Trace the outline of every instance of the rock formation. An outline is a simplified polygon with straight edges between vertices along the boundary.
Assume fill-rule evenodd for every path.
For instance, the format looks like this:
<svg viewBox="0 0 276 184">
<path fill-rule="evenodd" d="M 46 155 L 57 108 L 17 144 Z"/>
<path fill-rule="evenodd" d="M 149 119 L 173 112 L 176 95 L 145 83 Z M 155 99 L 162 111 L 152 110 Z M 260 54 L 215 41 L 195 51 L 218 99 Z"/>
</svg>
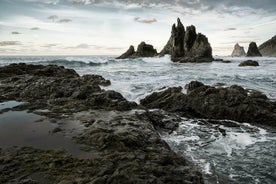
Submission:
<svg viewBox="0 0 276 184">
<path fill-rule="evenodd" d="M 246 56 L 246 54 L 244 48 L 245 47 L 240 46 L 237 42 L 234 47 L 234 49 L 231 55 L 233 57 L 239 57 Z"/>
<path fill-rule="evenodd" d="M 115 59 L 124 59 L 129 58 L 136 53 L 135 52 L 134 46 L 131 45 L 127 51 L 120 56 Z"/>
<path fill-rule="evenodd" d="M 276 126 L 276 102 L 270 101 L 265 95 L 258 91 L 252 90 L 248 90 L 236 85 L 233 85 L 229 87 L 217 87 L 209 86 L 197 81 L 193 81 L 186 85 L 187 89 L 187 94 L 182 93 L 182 87 L 173 87 L 161 92 L 155 92 L 141 100 L 141 104 L 148 108 L 156 109 L 156 108 L 165 110 L 169 112 L 175 112 L 185 117 L 191 117 L 213 119 L 227 119 L 241 122 L 258 123 Z"/>
<path fill-rule="evenodd" d="M 256 61 L 251 60 L 247 60 L 242 62 L 238 65 L 241 67 L 246 66 L 259 66 L 259 63 Z"/>
<path fill-rule="evenodd" d="M 25 101 L 30 102 L 30 105 L 40 108 L 54 109 L 54 111 L 62 111 L 70 109 L 73 111 L 78 112 L 83 110 L 94 109 L 117 110 L 129 110 L 138 105 L 133 102 L 128 102 L 120 93 L 110 90 L 102 90 L 99 85 L 110 85 L 110 81 L 98 75 L 89 75 L 79 76 L 73 69 L 66 69 L 61 66 L 51 65 L 45 66 L 41 65 L 11 64 L 11 65 L 0 68 L 0 81 L 2 85 L 0 89 L 0 101 L 14 100 L 17 101 Z M 58 105 L 62 107 L 57 108 Z"/>
<path fill-rule="evenodd" d="M 136 53 L 135 50 L 133 46 L 130 46 L 130 47 L 125 53 L 115 59 L 123 59 L 130 58 L 134 59 L 132 58 L 147 57 L 152 57 L 157 55 L 157 53 L 156 49 L 154 49 L 152 45 L 146 44 L 145 42 L 141 42 L 138 46 Z"/>
<path fill-rule="evenodd" d="M 192 25 L 187 27 L 185 32 L 185 28 L 181 22 L 179 18 L 177 20 L 177 25 L 173 24 L 170 38 L 166 45 L 160 53 L 160 56 L 164 56 L 166 54 L 170 54 L 173 62 L 209 62 L 213 61 L 212 53 L 212 49 L 210 45 L 206 36 L 200 33 L 198 33 L 197 35 L 195 26 Z"/>
<path fill-rule="evenodd" d="M 163 56 L 167 54 L 171 55 L 171 60 L 174 62 L 209 62 L 213 61 L 212 53 L 212 49 L 210 45 L 206 36 L 200 33 L 196 33 L 196 28 L 192 25 L 187 27 L 185 32 L 185 28 L 181 22 L 179 18 L 177 20 L 177 26 L 173 24 L 171 33 L 171 37 L 163 49 L 158 56 Z M 135 52 L 133 46 L 129 46 L 131 47 L 127 51 L 116 59 L 134 58 L 141 57 L 152 57 L 157 55 L 157 53 L 153 46 L 145 44 L 143 41 L 138 47 L 137 52 Z"/>
<path fill-rule="evenodd" d="M 0 149 L 0 183 L 179 183 L 204 184 L 202 174 L 187 160 L 173 152 L 166 142 L 162 140 L 156 129 L 159 128 L 173 130 L 177 127 L 175 123 L 170 126 L 170 122 L 175 122 L 175 118 L 169 121 L 166 115 L 155 114 L 144 110 L 128 111 L 137 107 L 136 103 L 128 102 L 120 93 L 103 90 L 98 85 L 110 85 L 109 81 L 98 75 L 89 75 L 79 76 L 75 71 L 59 66 L 51 65 L 47 66 L 39 65 L 14 64 L 0 68 L 0 102 L 13 100 L 25 102 L 12 110 L 27 110 L 44 115 L 43 119 L 48 118 L 58 126 L 65 126 L 68 119 L 86 127 L 72 138 L 90 153 L 89 157 L 85 159 L 71 156 L 66 150 L 62 151 L 52 150 L 44 150 L 28 147 L 14 147 L 10 149 Z M 70 133 L 60 128 L 66 136 L 73 136 L 71 131 L 79 128 L 67 129 Z M 37 111 L 43 109 L 48 111 Z M 0 113 L 4 113 L 1 108 Z"/>
<path fill-rule="evenodd" d="M 260 52 L 263 56 L 267 56 L 276 57 L 276 35 L 270 39 L 259 46 L 259 50 Z"/>
<path fill-rule="evenodd" d="M 262 55 L 259 50 L 256 43 L 255 42 L 251 42 L 249 45 L 248 52 L 247 50 L 247 55 L 245 56 L 250 57 L 255 57 L 262 56 Z"/>
</svg>

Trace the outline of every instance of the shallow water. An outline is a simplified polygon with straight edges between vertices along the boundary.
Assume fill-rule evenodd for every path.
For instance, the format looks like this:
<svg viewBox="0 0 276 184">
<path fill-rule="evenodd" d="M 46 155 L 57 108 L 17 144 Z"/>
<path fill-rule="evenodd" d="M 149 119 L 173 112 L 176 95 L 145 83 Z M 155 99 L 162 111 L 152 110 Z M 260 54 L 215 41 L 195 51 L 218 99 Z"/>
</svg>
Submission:
<svg viewBox="0 0 276 184">
<path fill-rule="evenodd" d="M 0 66 L 22 62 L 40 64 L 56 64 L 75 69 L 80 75 L 89 74 L 97 74 L 101 75 L 107 79 L 111 80 L 112 85 L 104 88 L 114 90 L 120 92 L 126 99 L 138 102 L 147 95 L 164 87 L 173 86 L 183 86 L 194 79 L 210 85 L 218 83 L 222 83 L 227 86 L 235 84 L 248 88 L 259 90 L 264 93 L 272 100 L 276 100 L 276 57 L 271 57 L 243 58 L 219 57 L 232 62 L 230 63 L 213 62 L 211 63 L 188 63 L 180 64 L 171 62 L 168 56 L 161 58 L 152 58 L 117 60 L 110 56 L 23 56 L 0 56 Z M 190 158 L 205 174 L 206 183 L 263 183 L 272 184 L 276 183 L 276 130 L 270 127 L 262 127 L 252 126 L 248 124 L 240 124 L 233 122 L 227 125 L 215 125 L 209 124 L 202 120 L 183 120 L 179 129 L 174 133 L 170 135 L 163 135 L 163 137 L 176 152 Z M 239 63 L 248 59 L 258 60 L 260 67 L 238 67 Z M 226 130 L 226 136 L 222 135 L 221 129 Z"/>
<path fill-rule="evenodd" d="M 66 150 L 71 154 L 78 157 L 85 158 L 89 156 L 89 153 L 80 150 L 80 146 L 73 142 L 72 137 L 69 130 L 75 128 L 80 127 L 80 125 L 76 125 L 75 121 L 71 121 L 59 122 L 52 123 L 47 119 L 45 117 L 23 111 L 8 111 L 0 115 L 0 148 L 4 149 L 15 146 L 23 147 L 24 146 L 29 146 L 41 149 L 46 149 Z M 58 125 L 63 123 L 65 124 L 64 128 L 68 129 L 66 134 L 62 133 L 64 132 L 53 133 L 53 131 Z M 14 101 L 8 102 L 2 103 L 2 106 L 9 108 L 21 104 Z"/>
</svg>

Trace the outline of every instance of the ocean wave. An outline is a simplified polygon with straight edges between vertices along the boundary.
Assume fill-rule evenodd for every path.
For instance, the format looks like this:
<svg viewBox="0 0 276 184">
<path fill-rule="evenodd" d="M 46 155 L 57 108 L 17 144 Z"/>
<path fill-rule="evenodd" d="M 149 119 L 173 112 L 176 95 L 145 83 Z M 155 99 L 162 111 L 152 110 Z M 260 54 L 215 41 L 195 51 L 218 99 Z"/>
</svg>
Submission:
<svg viewBox="0 0 276 184">
<path fill-rule="evenodd" d="M 52 60 L 42 61 L 39 63 L 44 64 L 52 64 L 65 66 L 80 67 L 95 66 L 99 66 L 113 64 L 133 63 L 145 63 L 145 61 L 143 61 L 143 59 L 119 60 L 113 59 L 102 60 L 98 62 L 93 61 L 89 61 L 85 60 L 86 61 L 81 60 L 77 60 L 59 59 L 56 59 Z"/>
</svg>

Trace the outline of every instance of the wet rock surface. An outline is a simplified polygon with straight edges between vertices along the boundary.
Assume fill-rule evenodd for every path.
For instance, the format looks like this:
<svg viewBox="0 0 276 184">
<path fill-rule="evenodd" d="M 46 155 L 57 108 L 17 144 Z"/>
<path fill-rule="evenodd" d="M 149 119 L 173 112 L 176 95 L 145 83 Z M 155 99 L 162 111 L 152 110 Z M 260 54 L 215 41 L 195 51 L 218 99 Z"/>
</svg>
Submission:
<svg viewBox="0 0 276 184">
<path fill-rule="evenodd" d="M 66 124 L 58 124 L 64 117 L 83 123 L 83 129 L 71 139 L 83 146 L 83 150 L 87 151 L 90 156 L 83 158 L 73 157 L 69 152 L 53 150 L 43 150 L 27 147 L 15 147 L 7 149 L 0 149 L 0 183 L 203 183 L 202 176 L 190 162 L 174 153 L 167 144 L 161 139 L 157 129 L 161 129 L 165 131 L 172 131 L 176 129 L 179 118 L 169 115 L 164 111 L 129 110 L 137 107 L 137 103 L 129 102 L 116 92 L 102 90 L 99 85 L 109 85 L 110 81 L 106 80 L 100 76 L 94 75 L 79 76 L 75 71 L 52 65 L 47 66 L 37 65 L 14 64 L 0 68 L 1 73 L 0 82 L 0 97 L 1 101 L 13 100 L 25 102 L 11 109 L 14 110 L 28 110 L 45 116 L 58 125 L 50 133 L 66 134 Z"/>
<path fill-rule="evenodd" d="M 172 27 L 171 36 L 169 40 L 166 45 L 160 53 L 160 56 L 164 56 L 166 54 L 170 54 L 173 62 L 209 62 L 213 61 L 212 53 L 212 49 L 209 42 L 208 43 L 208 38 L 204 35 L 200 33 L 196 33 L 196 29 L 193 25 L 186 27 L 186 31 L 185 32 L 185 28 L 179 18 L 177 20 L 177 25 L 174 24 Z"/>
<path fill-rule="evenodd" d="M 245 56 L 250 57 L 261 57 L 262 55 L 259 50 L 256 43 L 255 42 L 251 42 L 249 45 L 247 53 L 247 55 Z"/>
<path fill-rule="evenodd" d="M 245 89 L 239 86 L 235 85 L 228 87 L 215 87 L 209 86 L 197 81 L 193 81 L 186 85 L 187 90 L 187 94 L 184 94 L 181 87 L 172 87 L 160 92 L 155 92 L 141 100 L 141 104 L 148 108 L 156 108 L 163 109 L 170 112 L 176 112 L 186 117 L 190 117 L 214 119 L 227 119 L 241 122 L 258 123 L 276 126 L 276 103 L 268 99 L 265 95 L 258 91 Z"/>
<path fill-rule="evenodd" d="M 18 64 L 13 64 L 8 66 L 0 68 L 1 75 L 0 80 L 1 84 L 0 89 L 0 101 L 6 101 L 13 100 L 25 102 L 29 102 L 22 105 L 21 107 L 27 109 L 45 109 L 52 110 L 55 112 L 76 112 L 91 109 L 122 110 L 129 110 L 132 108 L 138 106 L 133 102 L 128 102 L 119 92 L 102 90 L 99 85 L 104 85 L 102 86 L 110 85 L 110 81 L 106 80 L 102 77 L 97 75 L 89 75 L 79 76 L 74 70 L 66 69 L 62 66 L 48 65 L 50 66 Z"/>
<path fill-rule="evenodd" d="M 130 47 L 125 53 L 115 59 L 117 59 L 135 58 L 146 57 L 153 57 L 157 55 L 157 52 L 152 45 L 148 44 L 144 43 L 146 42 L 141 42 L 138 46 L 136 53 L 135 50 L 133 46 L 130 46 Z"/>
<path fill-rule="evenodd" d="M 74 138 L 77 142 L 86 145 L 86 149 L 92 155 L 85 159 L 76 158 L 65 152 L 50 150 L 40 150 L 32 148 L 15 148 L 0 151 L 0 183 L 7 183 L 12 182 L 19 183 L 23 183 L 30 180 L 34 183 L 57 183 L 61 182 L 78 183 L 203 183 L 202 176 L 188 161 L 174 153 L 167 144 L 163 141 L 153 125 L 149 121 L 144 118 L 143 111 L 120 112 L 115 111 L 95 110 L 76 115 L 81 117 L 84 124 L 91 121 L 83 132 Z"/>
<path fill-rule="evenodd" d="M 259 66 L 259 63 L 256 61 L 251 60 L 247 60 L 242 62 L 238 65 L 241 67 L 248 66 Z"/>
</svg>

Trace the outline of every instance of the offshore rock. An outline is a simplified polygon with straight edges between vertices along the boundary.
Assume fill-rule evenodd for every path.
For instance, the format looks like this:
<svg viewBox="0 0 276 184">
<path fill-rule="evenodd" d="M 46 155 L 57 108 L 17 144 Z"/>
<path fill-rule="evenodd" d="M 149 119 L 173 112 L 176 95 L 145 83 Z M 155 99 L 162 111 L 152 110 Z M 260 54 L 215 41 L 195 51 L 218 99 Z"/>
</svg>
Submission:
<svg viewBox="0 0 276 184">
<path fill-rule="evenodd" d="M 171 55 L 171 58 L 173 62 L 212 62 L 213 60 L 212 53 L 212 49 L 209 42 L 208 43 L 208 38 L 204 35 L 200 33 L 196 33 L 196 28 L 192 25 L 187 27 L 185 32 L 185 28 L 179 18 L 177 20 L 177 25 L 173 24 L 171 34 L 171 36 L 169 40 L 159 55 L 163 56 L 167 54 Z"/>
<path fill-rule="evenodd" d="M 238 65 L 241 67 L 246 66 L 259 66 L 259 63 L 256 61 L 251 60 L 247 60 L 242 62 Z"/>
<path fill-rule="evenodd" d="M 127 51 L 120 56 L 115 59 L 124 59 L 129 58 L 136 53 L 135 52 L 134 46 L 131 45 Z"/>
<path fill-rule="evenodd" d="M 115 59 L 124 59 L 129 58 L 134 59 L 132 58 L 149 57 L 153 57 L 157 55 L 157 52 L 152 45 L 148 44 L 144 43 L 146 42 L 141 42 L 138 46 L 136 53 L 133 46 L 130 46 L 130 47 L 125 53 Z"/>
<path fill-rule="evenodd" d="M 270 39 L 259 46 L 259 50 L 260 52 L 263 56 L 267 56 L 276 57 L 276 35 Z"/>
<path fill-rule="evenodd" d="M 188 117 L 216 119 L 227 119 L 241 122 L 258 123 L 276 126 L 276 103 L 268 99 L 265 95 L 258 91 L 245 89 L 239 86 L 235 85 L 228 87 L 212 87 L 196 81 L 192 81 L 187 86 L 187 94 L 182 93 L 182 87 L 173 87 L 161 92 L 155 92 L 140 101 L 142 105 L 148 108 L 157 108 L 165 110 L 169 112 L 176 112 L 183 116 Z"/>
<path fill-rule="evenodd" d="M 234 57 L 239 57 L 246 56 L 246 54 L 244 48 L 245 47 L 240 46 L 237 42 L 234 47 L 234 51 L 233 49 L 231 56 Z"/>
<path fill-rule="evenodd" d="M 262 55 L 259 50 L 256 43 L 255 42 L 251 42 L 249 45 L 248 52 L 247 50 L 247 55 L 245 56 L 250 57 L 255 57 L 262 56 Z"/>
</svg>

